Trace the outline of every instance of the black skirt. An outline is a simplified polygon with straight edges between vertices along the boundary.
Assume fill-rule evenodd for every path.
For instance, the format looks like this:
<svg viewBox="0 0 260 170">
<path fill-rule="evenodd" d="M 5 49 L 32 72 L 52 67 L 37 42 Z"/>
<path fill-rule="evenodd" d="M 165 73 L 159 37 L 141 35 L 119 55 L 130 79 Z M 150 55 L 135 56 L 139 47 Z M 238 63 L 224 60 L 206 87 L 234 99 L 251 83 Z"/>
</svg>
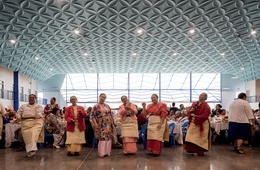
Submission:
<svg viewBox="0 0 260 170">
<path fill-rule="evenodd" d="M 242 140 L 248 140 L 250 143 L 252 140 L 251 125 L 248 123 L 241 123 L 233 122 L 229 122 L 229 136 L 231 140 L 241 139 Z"/>
</svg>

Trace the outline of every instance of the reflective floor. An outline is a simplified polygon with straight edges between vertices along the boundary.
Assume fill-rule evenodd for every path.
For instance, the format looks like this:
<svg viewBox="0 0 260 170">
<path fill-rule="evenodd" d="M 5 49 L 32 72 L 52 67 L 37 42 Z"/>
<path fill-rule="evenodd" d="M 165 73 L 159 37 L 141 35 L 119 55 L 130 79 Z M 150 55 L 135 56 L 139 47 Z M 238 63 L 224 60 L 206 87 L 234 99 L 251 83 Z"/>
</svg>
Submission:
<svg viewBox="0 0 260 170">
<path fill-rule="evenodd" d="M 17 152 L 13 149 L 9 148 L 0 150 L 0 170 L 33 170 L 35 169 L 40 170 L 44 169 L 49 170 L 53 169 L 58 170 L 93 170 L 132 170 L 136 169 L 145 170 L 183 170 L 181 169 L 194 170 L 196 169 L 201 170 L 260 170 L 260 148 L 250 147 L 245 147 L 243 151 L 247 152 L 243 155 L 239 155 L 232 150 L 232 146 L 226 145 L 213 145 L 210 150 L 203 157 L 190 155 L 185 153 L 182 146 L 176 146 L 176 148 L 172 148 L 164 147 L 161 156 L 155 157 L 149 155 L 146 151 L 142 150 L 142 146 L 138 145 L 139 150 L 136 155 L 124 156 L 121 149 L 113 149 L 110 157 L 100 158 L 97 155 L 97 149 L 92 150 L 84 146 L 80 156 L 72 156 L 70 157 L 66 156 L 66 148 L 59 149 L 45 148 L 38 151 L 35 156 L 27 159 L 25 151 L 21 152 Z"/>
</svg>

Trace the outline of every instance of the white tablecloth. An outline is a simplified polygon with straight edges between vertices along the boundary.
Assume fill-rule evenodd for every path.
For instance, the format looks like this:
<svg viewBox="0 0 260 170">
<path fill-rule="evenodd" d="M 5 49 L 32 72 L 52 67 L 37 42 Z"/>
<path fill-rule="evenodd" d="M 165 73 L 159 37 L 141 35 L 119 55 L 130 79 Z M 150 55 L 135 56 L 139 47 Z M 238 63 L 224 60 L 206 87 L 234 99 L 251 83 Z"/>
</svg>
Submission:
<svg viewBox="0 0 260 170">
<path fill-rule="evenodd" d="M 182 130 L 182 126 L 180 122 L 177 123 L 172 121 L 167 121 L 168 126 L 168 128 L 171 123 L 175 123 L 175 126 L 173 131 L 175 140 L 179 143 L 178 144 L 184 145 L 183 144 L 183 137 Z M 169 129 L 169 134 L 171 131 L 171 129 Z"/>
<path fill-rule="evenodd" d="M 220 135 L 220 131 L 223 130 L 228 130 L 228 122 L 219 122 L 211 121 L 210 124 L 211 128 L 215 129 L 215 132 L 219 135 Z"/>
<path fill-rule="evenodd" d="M 21 125 L 16 123 L 7 123 L 5 126 L 5 130 L 6 134 L 5 139 L 6 144 L 5 142 L 5 147 L 10 147 L 12 143 L 13 142 L 18 141 L 14 138 L 15 134 L 14 135 L 15 130 L 16 130 L 21 127 Z"/>
</svg>

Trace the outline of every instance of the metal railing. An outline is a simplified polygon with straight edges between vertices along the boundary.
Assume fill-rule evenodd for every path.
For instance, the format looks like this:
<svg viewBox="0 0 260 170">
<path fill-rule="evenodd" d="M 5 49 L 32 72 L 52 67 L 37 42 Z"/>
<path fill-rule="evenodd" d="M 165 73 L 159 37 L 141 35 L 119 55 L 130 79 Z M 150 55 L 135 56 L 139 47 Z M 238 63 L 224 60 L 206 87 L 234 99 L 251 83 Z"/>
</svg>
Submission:
<svg viewBox="0 0 260 170">
<path fill-rule="evenodd" d="M 257 96 L 247 96 L 247 101 L 250 103 L 260 102 L 260 95 L 255 95 Z"/>
<path fill-rule="evenodd" d="M 1 99 L 14 100 L 13 93 L 13 91 L 4 89 L 1 89 L 0 92 L 0 97 Z M 19 101 L 24 102 L 28 102 L 29 95 L 28 94 L 24 94 L 20 93 L 19 96 Z M 38 104 L 46 105 L 47 103 L 47 99 L 39 98 L 38 96 L 37 101 Z"/>
<path fill-rule="evenodd" d="M 13 100 L 13 91 L 2 89 L 0 91 L 0 98 L 4 99 Z"/>
</svg>

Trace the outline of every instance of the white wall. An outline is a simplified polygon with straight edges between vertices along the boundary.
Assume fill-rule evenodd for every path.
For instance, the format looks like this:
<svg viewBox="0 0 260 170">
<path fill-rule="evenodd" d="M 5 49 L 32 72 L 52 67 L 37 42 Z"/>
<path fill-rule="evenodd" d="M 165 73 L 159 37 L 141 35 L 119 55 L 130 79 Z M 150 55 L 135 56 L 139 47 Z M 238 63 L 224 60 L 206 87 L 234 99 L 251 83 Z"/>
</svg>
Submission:
<svg viewBox="0 0 260 170">
<path fill-rule="evenodd" d="M 14 90 L 12 89 L 11 89 L 11 85 L 13 85 L 13 71 L 10 70 L 0 66 L 0 80 L 3 81 L 4 81 L 4 89 L 9 90 Z"/>
<path fill-rule="evenodd" d="M 21 93 L 20 88 L 20 87 L 24 87 L 24 94 L 28 94 L 28 89 L 31 89 L 31 93 L 35 94 L 35 91 L 38 91 L 38 82 L 32 79 L 20 74 L 19 77 L 19 93 Z M 4 88 L 5 90 L 9 90 L 14 91 L 11 88 L 14 82 L 13 79 L 14 72 L 13 71 L 6 68 L 0 66 L 0 80 L 4 81 Z M 4 107 L 9 107 L 9 106 L 13 107 L 13 100 L 1 99 L 0 100 Z M 19 101 L 19 106 L 20 106 L 26 102 L 23 102 Z"/>
<path fill-rule="evenodd" d="M 255 96 L 256 94 L 256 81 L 254 80 L 252 81 L 246 82 L 245 84 L 245 88 L 247 96 Z"/>
<path fill-rule="evenodd" d="M 50 103 L 50 99 L 53 97 L 57 98 L 56 99 L 56 103 L 60 105 L 60 108 L 66 107 L 66 103 L 63 97 L 60 92 L 44 92 L 43 94 L 43 98 L 47 99 L 48 102 L 46 103 Z"/>
<path fill-rule="evenodd" d="M 0 98 L 0 102 L 5 108 L 9 108 L 9 107 L 13 108 L 13 100 L 9 100 L 3 99 Z"/>
<path fill-rule="evenodd" d="M 221 104 L 223 109 L 226 109 L 227 111 L 229 110 L 229 106 L 234 99 L 237 98 L 236 93 L 236 91 L 223 91 L 222 94 L 222 102 Z"/>
<path fill-rule="evenodd" d="M 258 106 L 259 103 L 250 103 L 251 108 L 255 110 L 258 109 L 259 109 Z"/>
</svg>

